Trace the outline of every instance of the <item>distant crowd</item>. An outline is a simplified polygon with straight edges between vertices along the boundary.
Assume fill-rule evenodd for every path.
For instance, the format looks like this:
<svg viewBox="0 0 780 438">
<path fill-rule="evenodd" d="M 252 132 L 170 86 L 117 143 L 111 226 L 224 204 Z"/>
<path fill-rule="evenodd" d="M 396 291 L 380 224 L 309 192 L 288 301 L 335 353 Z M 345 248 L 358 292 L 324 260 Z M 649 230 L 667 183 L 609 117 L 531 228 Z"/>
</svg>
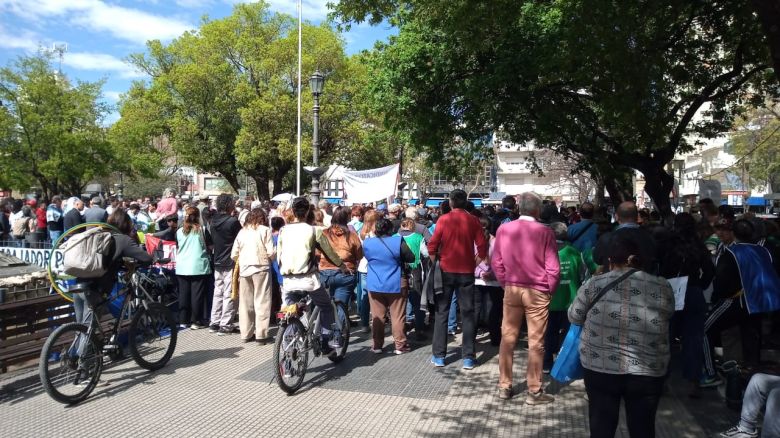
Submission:
<svg viewBox="0 0 780 438">
<path fill-rule="evenodd" d="M 161 199 L 113 200 L 105 207 L 99 197 L 85 203 L 77 198 L 4 203 L 2 218 L 4 236 L 26 246 L 30 234 L 56 241 L 62 233 L 85 222 L 107 222 L 143 245 L 150 235 L 174 248 L 180 328 L 204 329 L 223 337 L 238 332 L 243 342 L 267 343 L 276 312 L 291 301 L 288 292 L 307 292 L 322 311 L 324 354 L 339 348 L 340 339 L 329 330 L 333 321 L 330 299 L 348 303 L 360 330 L 371 334 L 373 353 L 384 353 L 385 326 L 389 322 L 393 340 L 391 351 L 399 356 L 430 340 L 434 368 L 452 364 L 446 348 L 452 336 L 461 335 L 463 370 L 479 367 L 477 332 L 484 330 L 491 344 L 499 347 L 498 399 L 511 399 L 517 392 L 512 372 L 513 350 L 524 332 L 528 343 L 525 404 L 552 404 L 555 398 L 545 393 L 542 375 L 550 373 L 571 323 L 582 327 L 579 351 L 589 402 L 592 436 L 614 436 L 623 399 L 630 436 L 653 436 L 656 411 L 675 344 L 681 349 L 680 369 L 692 398 L 702 397 L 702 389 L 723 385 L 722 377 L 735 363 L 715 354 L 725 330 L 737 328 L 741 347 L 737 358 L 744 369 L 760 370 L 765 320 L 776 323 L 780 291 L 780 229 L 776 220 L 760 219 L 749 213 L 738 217 L 732 209 L 704 198 L 691 212 L 678 213 L 663 225 L 657 212 L 638 209 L 632 201 L 619 204 L 613 212 L 586 202 L 576 207 L 561 207 L 532 193 L 504 197 L 501 205 L 476 207 L 460 189 L 435 208 L 394 204 L 340 206 L 321 201 L 317 206 L 300 197 L 282 203 L 238 200 L 226 194 L 189 203 L 177 199 L 173 190 L 166 190 Z M 746 391 L 741 423 L 721 435 L 725 437 L 754 437 L 759 435 L 761 412 L 780 406 L 780 376 L 757 372 Z M 780 436 L 780 415 L 764 415 L 763 436 Z"/>
</svg>

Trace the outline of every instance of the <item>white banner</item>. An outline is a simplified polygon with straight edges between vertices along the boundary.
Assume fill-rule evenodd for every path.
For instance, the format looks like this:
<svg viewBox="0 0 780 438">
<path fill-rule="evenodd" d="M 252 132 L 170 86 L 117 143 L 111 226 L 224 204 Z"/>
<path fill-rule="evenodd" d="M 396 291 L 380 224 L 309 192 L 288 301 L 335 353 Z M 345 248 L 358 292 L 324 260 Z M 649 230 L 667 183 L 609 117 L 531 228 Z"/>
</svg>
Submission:
<svg viewBox="0 0 780 438">
<path fill-rule="evenodd" d="M 383 199 L 390 197 L 395 197 L 397 188 L 399 172 L 399 163 L 394 165 L 373 169 L 358 171 L 343 171 L 344 190 L 348 200 L 352 203 L 368 203 Z"/>
<path fill-rule="evenodd" d="M 37 249 L 13 247 L 0 247 L 0 251 L 16 257 L 29 264 L 38 266 L 45 269 L 48 268 L 50 251 L 49 249 Z M 53 268 L 56 272 L 62 265 L 64 256 L 60 250 L 55 250 L 54 255 L 55 259 L 53 264 Z"/>
</svg>

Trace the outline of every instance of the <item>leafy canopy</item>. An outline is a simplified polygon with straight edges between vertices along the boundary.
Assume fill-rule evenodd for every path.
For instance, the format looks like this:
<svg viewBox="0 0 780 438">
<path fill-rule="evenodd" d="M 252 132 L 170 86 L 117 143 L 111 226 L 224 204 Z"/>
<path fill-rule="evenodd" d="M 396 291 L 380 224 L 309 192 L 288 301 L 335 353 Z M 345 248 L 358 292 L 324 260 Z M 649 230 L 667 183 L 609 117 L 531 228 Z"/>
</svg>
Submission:
<svg viewBox="0 0 780 438">
<path fill-rule="evenodd" d="M 40 54 L 20 58 L 10 66 L 0 69 L 0 130 L 2 134 L 0 142 L 0 184 L 6 187 L 27 191 L 33 185 L 38 185 L 46 197 L 56 194 L 80 194 L 83 187 L 93 178 L 110 173 L 116 157 L 115 152 L 107 138 L 102 122 L 108 111 L 108 107 L 100 101 L 103 82 L 78 82 L 74 85 L 63 74 L 53 71 L 48 55 Z"/>
</svg>

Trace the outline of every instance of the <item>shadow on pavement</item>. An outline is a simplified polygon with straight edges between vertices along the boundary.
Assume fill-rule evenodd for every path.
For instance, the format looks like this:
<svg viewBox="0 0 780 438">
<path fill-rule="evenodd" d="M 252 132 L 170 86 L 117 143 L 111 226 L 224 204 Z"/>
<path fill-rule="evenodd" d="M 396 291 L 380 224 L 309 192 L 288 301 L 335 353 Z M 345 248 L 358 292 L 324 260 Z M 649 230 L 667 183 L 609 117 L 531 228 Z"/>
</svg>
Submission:
<svg viewBox="0 0 780 438">
<path fill-rule="evenodd" d="M 101 379 L 109 382 L 109 386 L 96 388 L 88 399 L 72 407 L 84 405 L 97 398 L 110 397 L 138 384 L 154 384 L 152 380 L 155 376 L 174 374 L 177 370 L 199 365 L 211 360 L 236 357 L 240 347 L 231 348 L 189 351 L 174 356 L 165 367 L 157 371 L 151 372 L 138 367 L 129 357 L 117 362 L 108 363 L 101 375 Z M 16 404 L 44 393 L 36 367 L 30 370 L 29 374 L 1 387 L 0 388 L 0 404 Z M 130 368 L 120 366 L 130 363 Z"/>
</svg>

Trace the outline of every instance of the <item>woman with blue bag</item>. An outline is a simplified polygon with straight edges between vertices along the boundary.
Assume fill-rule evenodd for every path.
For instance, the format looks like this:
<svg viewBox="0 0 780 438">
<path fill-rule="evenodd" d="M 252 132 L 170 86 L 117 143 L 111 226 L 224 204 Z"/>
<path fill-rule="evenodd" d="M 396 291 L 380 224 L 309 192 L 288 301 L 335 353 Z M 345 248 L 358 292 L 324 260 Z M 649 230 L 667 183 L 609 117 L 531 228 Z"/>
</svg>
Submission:
<svg viewBox="0 0 780 438">
<path fill-rule="evenodd" d="M 655 437 L 655 418 L 670 357 L 669 338 L 669 325 L 674 312 L 674 295 L 671 287 L 666 279 L 636 269 L 642 265 L 637 244 L 619 233 L 611 239 L 608 250 L 609 272 L 589 279 L 579 290 L 568 314 L 571 324 L 583 327 L 579 344 L 579 354 L 589 402 L 590 437 L 614 437 L 618 422 L 621 399 L 625 404 L 627 426 L 632 437 Z M 559 360 L 566 357 L 563 350 Z"/>
</svg>

